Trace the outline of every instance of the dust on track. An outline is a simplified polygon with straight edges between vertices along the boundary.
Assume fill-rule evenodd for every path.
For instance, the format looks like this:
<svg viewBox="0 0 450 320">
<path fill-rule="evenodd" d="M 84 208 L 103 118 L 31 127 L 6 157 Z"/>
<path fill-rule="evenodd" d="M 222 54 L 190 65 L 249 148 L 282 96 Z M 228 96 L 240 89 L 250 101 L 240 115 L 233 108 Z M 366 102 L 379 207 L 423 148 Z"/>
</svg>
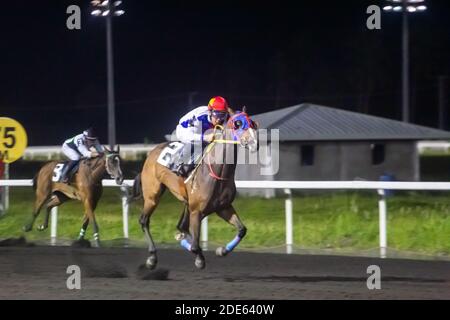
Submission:
<svg viewBox="0 0 450 320">
<path fill-rule="evenodd" d="M 279 299 L 283 300 L 292 299 L 450 299 L 450 261 L 432 261 L 313 255 L 296 255 L 236 252 L 224 258 L 215 256 L 213 252 L 205 252 L 207 266 L 205 270 L 197 270 L 194 265 L 194 257 L 186 251 L 165 249 L 158 251 L 159 266 L 155 271 L 149 272 L 141 267 L 147 256 L 145 249 L 139 248 L 82 248 L 60 247 L 0 247 L 0 299 L 166 299 L 170 300 L 187 299 L 227 299 Z M 67 290 L 66 281 L 69 276 L 66 272 L 68 265 L 79 265 L 81 269 L 81 290 Z M 366 284 L 368 276 L 367 267 L 371 265 L 378 265 L 381 269 L 381 290 L 368 290 Z"/>
</svg>

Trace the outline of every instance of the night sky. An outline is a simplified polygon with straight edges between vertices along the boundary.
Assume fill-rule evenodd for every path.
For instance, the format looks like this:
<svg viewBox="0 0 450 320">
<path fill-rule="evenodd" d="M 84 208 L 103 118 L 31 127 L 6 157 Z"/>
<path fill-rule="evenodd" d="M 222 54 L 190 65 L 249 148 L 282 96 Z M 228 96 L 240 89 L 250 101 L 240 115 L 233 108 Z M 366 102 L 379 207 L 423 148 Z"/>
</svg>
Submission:
<svg viewBox="0 0 450 320">
<path fill-rule="evenodd" d="M 119 143 L 161 142 L 165 134 L 172 131 L 183 114 L 190 110 L 189 97 L 192 92 L 193 106 L 205 105 L 212 96 L 223 95 L 235 109 L 246 105 L 253 114 L 306 102 L 314 103 L 401 120 L 401 13 L 382 13 L 382 30 L 371 31 L 366 28 L 366 7 L 371 4 L 385 5 L 384 0 L 298 1 L 218 1 L 124 0 L 125 15 L 114 19 L 114 41 L 117 114 L 117 139 Z M 106 77 L 106 42 L 104 19 L 89 16 L 89 1 L 42 0 L 36 1 L 3 1 L 0 16 L 2 47 L 0 54 L 0 116 L 13 117 L 24 125 L 28 133 L 30 145 L 57 145 L 89 126 L 95 126 L 103 143 L 107 142 Z M 411 109 L 413 123 L 438 127 L 438 76 L 450 76 L 450 0 L 427 0 L 428 11 L 410 15 L 411 57 Z M 81 30 L 72 32 L 66 28 L 66 7 L 71 4 L 79 4 L 83 11 Z"/>
</svg>

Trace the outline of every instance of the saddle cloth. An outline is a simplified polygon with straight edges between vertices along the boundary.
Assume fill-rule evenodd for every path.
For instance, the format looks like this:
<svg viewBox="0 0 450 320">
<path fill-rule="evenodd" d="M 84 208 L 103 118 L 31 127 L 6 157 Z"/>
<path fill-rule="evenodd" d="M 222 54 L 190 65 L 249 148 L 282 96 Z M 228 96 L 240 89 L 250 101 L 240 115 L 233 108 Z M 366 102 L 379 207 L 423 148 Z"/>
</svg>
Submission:
<svg viewBox="0 0 450 320">
<path fill-rule="evenodd" d="M 52 180 L 54 182 L 61 182 L 62 174 L 64 167 L 68 164 L 67 160 L 66 162 L 61 162 L 56 165 L 53 171 Z M 79 161 L 77 165 L 76 164 L 68 174 L 69 181 L 71 180 L 73 176 L 78 170 L 79 166 Z"/>
<path fill-rule="evenodd" d="M 183 143 L 179 142 L 173 142 L 166 146 L 160 154 L 157 160 L 157 164 L 158 163 L 171 170 L 171 171 L 175 171 L 179 160 L 180 160 L 181 155 L 184 145 Z"/>
</svg>

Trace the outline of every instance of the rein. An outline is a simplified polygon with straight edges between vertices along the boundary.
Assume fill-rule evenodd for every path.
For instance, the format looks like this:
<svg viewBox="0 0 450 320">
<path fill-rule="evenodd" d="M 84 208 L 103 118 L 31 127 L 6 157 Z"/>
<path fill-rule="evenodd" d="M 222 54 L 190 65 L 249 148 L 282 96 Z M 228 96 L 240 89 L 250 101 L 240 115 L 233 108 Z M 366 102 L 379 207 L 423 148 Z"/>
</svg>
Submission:
<svg viewBox="0 0 450 320">
<path fill-rule="evenodd" d="M 107 172 L 108 170 L 108 158 L 110 158 L 114 156 L 116 156 L 116 154 L 112 153 L 108 154 L 104 154 L 103 156 L 100 156 L 93 158 L 86 159 L 89 166 L 93 174 L 100 166 L 101 164 L 101 160 L 105 159 L 105 168 Z M 92 162 L 92 166 L 91 164 Z"/>
<path fill-rule="evenodd" d="M 208 162 L 207 162 L 209 173 L 210 176 L 217 180 L 222 181 L 227 180 L 229 179 L 219 177 L 214 171 L 211 164 L 210 157 L 210 152 L 216 144 L 220 143 L 223 144 L 240 144 L 240 142 L 238 141 L 222 139 L 216 139 L 218 140 L 213 140 L 207 147 L 201 159 L 198 164 L 189 176 L 184 182 L 185 183 L 189 182 L 194 176 L 197 170 L 198 169 L 205 158 L 206 157 L 208 157 Z M 220 125 L 217 125 L 214 130 L 214 137 L 215 135 L 217 130 L 219 129 L 224 130 L 224 127 Z"/>
<path fill-rule="evenodd" d="M 215 143 L 230 144 L 240 144 L 240 142 L 239 141 L 231 140 L 227 140 L 217 139 L 219 140 L 215 140 L 211 143 Z"/>
<path fill-rule="evenodd" d="M 221 181 L 223 181 L 228 180 L 228 179 L 220 177 L 215 173 L 212 167 L 210 159 L 210 151 L 216 143 L 231 144 L 239 144 L 240 142 L 232 140 L 215 140 L 210 144 L 211 146 L 207 152 L 208 159 L 207 163 L 209 171 L 209 175 L 215 179 Z"/>
</svg>

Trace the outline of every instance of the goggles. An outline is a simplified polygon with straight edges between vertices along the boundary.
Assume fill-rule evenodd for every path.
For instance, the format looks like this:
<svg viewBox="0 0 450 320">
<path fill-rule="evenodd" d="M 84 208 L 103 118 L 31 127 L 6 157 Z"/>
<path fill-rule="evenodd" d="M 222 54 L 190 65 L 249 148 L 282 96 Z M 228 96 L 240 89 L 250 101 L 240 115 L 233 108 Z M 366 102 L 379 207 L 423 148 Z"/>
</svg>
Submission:
<svg viewBox="0 0 450 320">
<path fill-rule="evenodd" d="M 211 116 L 219 120 L 224 121 L 225 121 L 228 115 L 228 113 L 227 112 L 219 111 L 212 111 L 211 114 Z"/>
</svg>

